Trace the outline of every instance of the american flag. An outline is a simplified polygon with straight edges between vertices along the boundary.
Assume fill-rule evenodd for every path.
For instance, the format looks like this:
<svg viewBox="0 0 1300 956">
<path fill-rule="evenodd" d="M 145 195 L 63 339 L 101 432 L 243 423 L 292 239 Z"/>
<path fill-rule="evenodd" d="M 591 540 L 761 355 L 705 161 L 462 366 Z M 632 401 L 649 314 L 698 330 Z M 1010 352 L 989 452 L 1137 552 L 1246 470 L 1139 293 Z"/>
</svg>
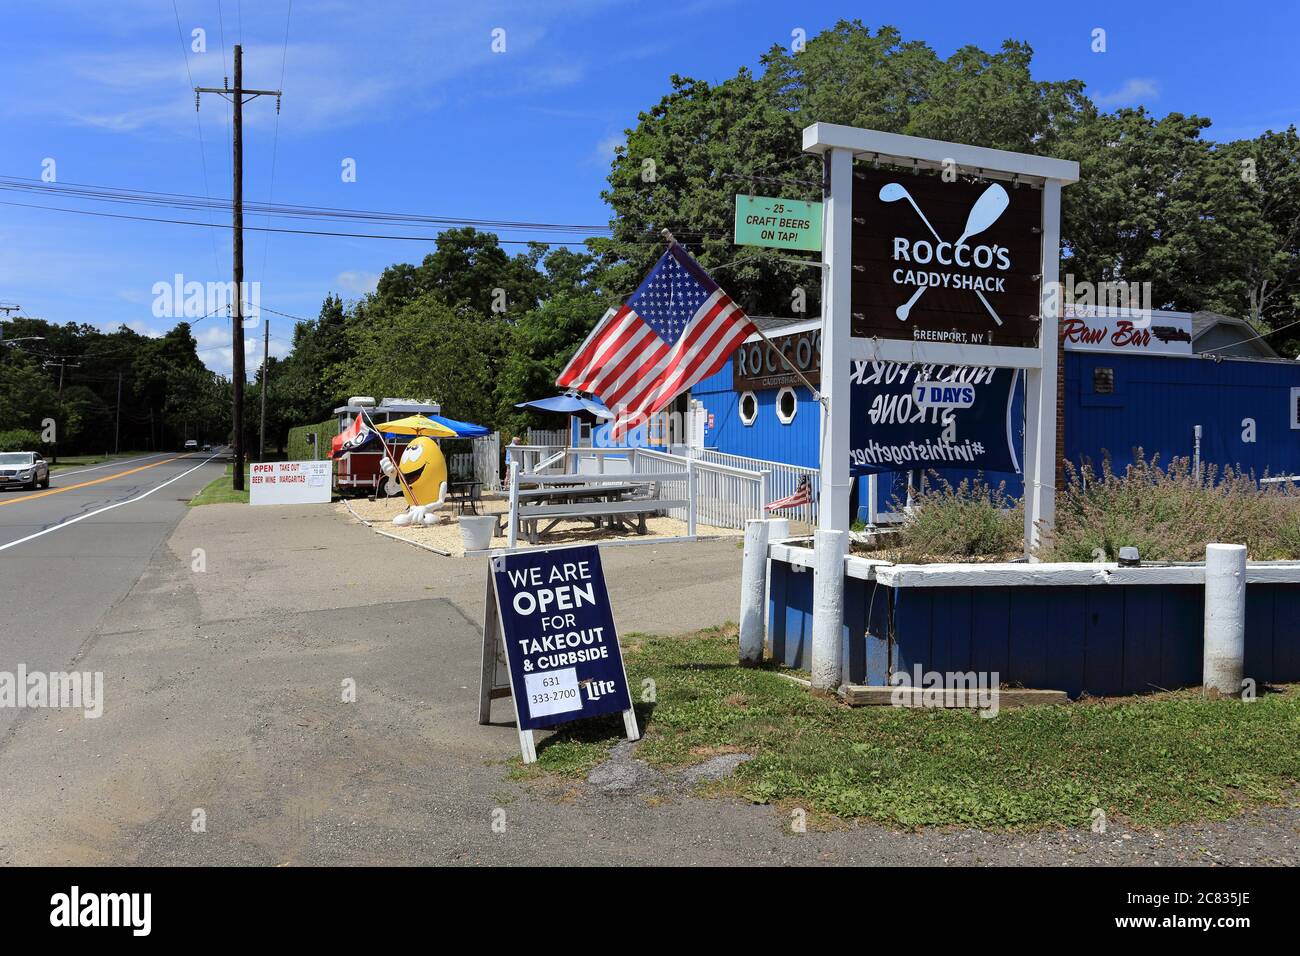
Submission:
<svg viewBox="0 0 1300 956">
<path fill-rule="evenodd" d="M 810 504 L 812 500 L 811 489 L 807 476 L 801 476 L 795 493 L 789 496 L 769 503 L 765 508 L 769 511 L 801 507 Z"/>
<path fill-rule="evenodd" d="M 718 371 L 755 328 L 742 309 L 727 296 L 683 247 L 673 242 L 625 305 L 603 317 L 557 379 L 557 385 L 596 394 L 616 415 L 612 433 L 617 438 L 649 418 L 698 381 Z"/>
</svg>

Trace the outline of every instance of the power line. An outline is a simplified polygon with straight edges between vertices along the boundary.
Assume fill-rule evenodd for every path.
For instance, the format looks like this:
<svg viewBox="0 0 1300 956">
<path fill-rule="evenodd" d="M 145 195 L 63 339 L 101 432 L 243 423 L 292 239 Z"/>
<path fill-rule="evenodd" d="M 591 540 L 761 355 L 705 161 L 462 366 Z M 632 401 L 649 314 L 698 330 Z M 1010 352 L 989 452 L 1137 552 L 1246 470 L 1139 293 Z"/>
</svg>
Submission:
<svg viewBox="0 0 1300 956">
<path fill-rule="evenodd" d="M 599 225 L 526 221 L 425 214 L 394 213 L 370 210 L 277 203 L 245 203 L 245 209 L 282 218 L 311 219 L 415 225 L 461 226 L 518 231 L 548 231 L 590 234 L 612 232 L 611 227 Z M 207 209 L 228 212 L 231 206 L 229 201 L 180 193 L 172 193 L 75 183 L 45 183 L 39 180 L 0 175 L 0 190 L 43 194 L 101 202 L 190 210 Z"/>
<path fill-rule="evenodd" d="M 196 226 L 205 228 L 232 229 L 230 225 L 189 220 L 174 219 L 165 217 L 150 217 L 100 211 L 72 209 L 63 207 L 0 200 L 0 205 L 64 212 L 74 214 L 137 221 Z M 438 237 L 425 235 L 400 235 L 344 232 L 244 225 L 245 230 L 290 234 L 386 240 L 436 242 Z M 501 244 L 531 245 L 537 243 L 545 245 L 584 246 L 586 240 L 512 240 L 499 238 L 495 240 Z M 662 245 L 662 243 L 632 243 L 609 240 L 621 245 Z"/>
</svg>

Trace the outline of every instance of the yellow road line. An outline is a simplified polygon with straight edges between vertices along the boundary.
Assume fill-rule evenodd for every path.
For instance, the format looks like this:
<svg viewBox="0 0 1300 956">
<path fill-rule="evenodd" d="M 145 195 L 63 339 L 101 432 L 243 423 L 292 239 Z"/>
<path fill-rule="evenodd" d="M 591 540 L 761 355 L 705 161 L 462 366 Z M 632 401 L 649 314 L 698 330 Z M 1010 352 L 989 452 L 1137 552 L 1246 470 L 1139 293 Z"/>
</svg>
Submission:
<svg viewBox="0 0 1300 956">
<path fill-rule="evenodd" d="M 4 501 L 0 501 L 0 507 L 29 501 L 44 497 L 99 484 L 140 472 L 187 457 L 188 456 L 178 456 L 147 465 L 137 467 L 126 471 L 63 487 L 55 488 L 17 498 Z"/>
</svg>

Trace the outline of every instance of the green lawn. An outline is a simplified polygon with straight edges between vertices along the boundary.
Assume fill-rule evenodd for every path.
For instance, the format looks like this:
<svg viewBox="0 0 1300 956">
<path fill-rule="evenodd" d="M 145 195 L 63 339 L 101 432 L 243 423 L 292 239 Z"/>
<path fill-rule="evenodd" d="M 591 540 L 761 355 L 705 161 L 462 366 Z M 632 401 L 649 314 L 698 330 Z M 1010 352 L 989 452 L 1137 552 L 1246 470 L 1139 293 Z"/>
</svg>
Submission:
<svg viewBox="0 0 1300 956">
<path fill-rule="evenodd" d="M 213 480 L 189 501 L 189 506 L 195 506 L 220 503 L 248 503 L 249 499 L 248 484 L 248 471 L 249 465 L 245 463 L 245 491 L 237 492 L 232 489 L 233 469 L 233 463 L 227 463 L 223 477 Z"/>
<path fill-rule="evenodd" d="M 797 806 L 828 816 L 875 821 L 898 827 L 958 825 L 992 829 L 1089 825 L 1094 807 L 1139 827 L 1226 817 L 1250 805 L 1294 800 L 1300 765 L 1300 684 L 1249 702 L 1204 700 L 1195 690 L 1130 699 L 1008 709 L 990 720 L 971 712 L 871 707 L 851 709 L 812 694 L 768 669 L 739 668 L 734 625 L 677 638 L 630 636 L 623 641 L 634 700 L 648 677 L 656 681 L 656 704 L 635 704 L 645 737 L 638 756 L 660 767 L 687 765 L 721 752 L 742 751 L 753 755 L 720 790 L 758 802 Z M 539 767 L 561 774 L 584 775 L 622 735 L 621 717 L 570 724 L 539 747 Z"/>
</svg>

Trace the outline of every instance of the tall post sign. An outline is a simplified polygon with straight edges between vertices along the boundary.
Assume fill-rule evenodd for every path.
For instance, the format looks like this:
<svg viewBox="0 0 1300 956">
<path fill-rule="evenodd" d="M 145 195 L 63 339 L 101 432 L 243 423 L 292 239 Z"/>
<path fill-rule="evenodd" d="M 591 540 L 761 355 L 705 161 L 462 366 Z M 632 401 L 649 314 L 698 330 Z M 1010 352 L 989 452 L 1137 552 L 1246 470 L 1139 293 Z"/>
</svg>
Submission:
<svg viewBox="0 0 1300 956">
<path fill-rule="evenodd" d="M 629 740 L 640 738 L 597 546 L 584 546 L 494 555 L 491 559 L 485 617 L 479 723 L 488 723 L 491 698 L 505 696 L 512 697 L 524 762 L 537 760 L 533 731 L 580 719 L 621 712 Z"/>
<path fill-rule="evenodd" d="M 1080 178 L 1077 162 L 818 122 L 804 130 L 804 150 L 822 155 L 825 163 L 823 264 L 826 268 L 822 322 L 822 393 L 830 399 L 824 410 L 821 456 L 821 530 L 843 530 L 849 527 L 850 369 L 859 361 L 1024 369 L 1026 385 L 1025 474 L 1025 547 L 1028 554 L 1054 520 L 1061 189 Z"/>
<path fill-rule="evenodd" d="M 898 168 L 872 168 L 859 161 L 854 173 L 852 248 L 852 335 L 857 336 L 977 345 L 1037 346 L 1039 333 L 1042 187 L 1004 185 L 1001 181 L 959 177 L 949 180 L 937 174 L 912 175 Z"/>
</svg>

